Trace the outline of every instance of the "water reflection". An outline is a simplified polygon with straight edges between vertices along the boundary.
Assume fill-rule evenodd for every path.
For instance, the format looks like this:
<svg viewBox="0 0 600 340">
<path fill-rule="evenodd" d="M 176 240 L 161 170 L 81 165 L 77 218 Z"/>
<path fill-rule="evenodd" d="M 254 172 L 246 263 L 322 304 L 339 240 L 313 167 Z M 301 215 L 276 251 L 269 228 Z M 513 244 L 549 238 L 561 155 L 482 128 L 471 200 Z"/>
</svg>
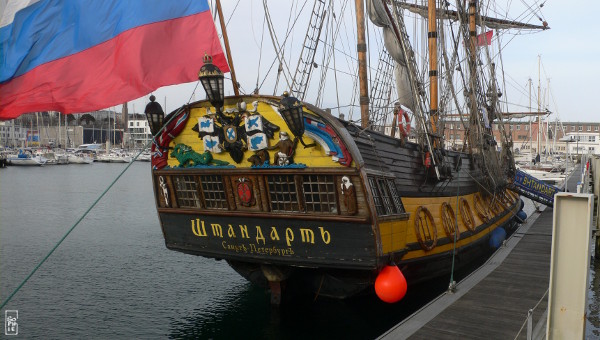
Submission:
<svg viewBox="0 0 600 340">
<path fill-rule="evenodd" d="M 600 296 L 599 298 L 600 290 L 600 275 L 597 274 L 600 272 L 600 260 L 592 260 L 590 271 L 590 288 L 588 292 L 588 302 L 586 326 L 586 339 L 600 339 Z"/>
<path fill-rule="evenodd" d="M 373 293 L 345 300 L 338 300 L 308 296 L 297 296 L 278 307 L 271 306 L 269 294 L 262 288 L 247 283 L 232 288 L 230 294 L 215 300 L 209 305 L 196 309 L 188 316 L 170 320 L 172 329 L 168 337 L 179 339 L 226 339 L 249 338 L 274 339 L 289 338 L 325 338 L 329 339 L 342 338 L 372 339 L 380 335 L 446 289 L 449 278 L 445 277 L 426 286 L 411 287 L 403 300 L 395 304 L 389 304 L 379 301 Z"/>
<path fill-rule="evenodd" d="M 373 294 L 342 301 L 310 296 L 298 297 L 277 308 L 272 308 L 268 292 L 247 282 L 224 262 L 166 250 L 154 204 L 148 164 L 134 164 L 130 170 L 15 297 L 6 308 L 20 310 L 20 335 L 26 338 L 83 338 L 93 334 L 95 338 L 128 338 L 226 339 L 251 338 L 278 339 L 285 338 L 374 339 L 447 289 L 450 278 L 444 277 L 426 286 L 410 287 L 405 298 L 401 302 L 391 305 L 379 301 Z M 6 298 L 122 169 L 119 165 L 94 164 L 89 167 L 10 168 L 0 170 L 0 297 Z M 599 261 L 595 261 L 590 284 L 587 338 L 600 338 L 600 293 Z M 465 273 L 456 273 L 455 280 L 459 280 Z"/>
</svg>

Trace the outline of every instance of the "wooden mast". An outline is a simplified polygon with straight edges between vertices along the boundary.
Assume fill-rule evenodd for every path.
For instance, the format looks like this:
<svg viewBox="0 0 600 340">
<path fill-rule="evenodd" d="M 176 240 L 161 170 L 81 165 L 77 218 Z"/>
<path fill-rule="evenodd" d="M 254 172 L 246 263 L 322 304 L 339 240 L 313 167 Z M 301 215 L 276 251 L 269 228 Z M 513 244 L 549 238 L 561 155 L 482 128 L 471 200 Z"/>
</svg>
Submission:
<svg viewBox="0 0 600 340">
<path fill-rule="evenodd" d="M 431 131 L 434 135 L 437 131 L 438 117 L 438 75 L 437 66 L 438 62 L 437 49 L 437 31 L 436 8 L 436 0 L 428 0 L 428 38 L 429 60 L 430 95 L 430 115 Z M 433 145 L 437 145 L 436 140 Z"/>
<path fill-rule="evenodd" d="M 355 0 L 357 31 L 357 47 L 359 67 L 360 109 L 361 107 L 361 127 L 366 128 L 369 126 L 370 119 L 369 118 L 369 107 L 368 84 L 367 74 L 366 51 L 365 29 L 364 0 Z"/>
<path fill-rule="evenodd" d="M 479 117 L 477 98 L 475 94 L 477 84 L 476 83 L 476 48 L 477 44 L 476 25 L 476 0 L 469 0 L 468 12 L 469 34 L 468 52 L 469 56 L 469 82 L 470 88 L 467 90 L 469 98 L 469 104 L 471 113 L 470 118 L 469 131 L 475 129 L 479 132 L 477 121 Z M 475 144 L 475 140 L 473 140 L 473 133 L 469 132 L 469 150 L 471 150 Z"/>
<path fill-rule="evenodd" d="M 475 60 L 476 48 L 477 44 L 476 23 L 476 0 L 469 0 L 468 15 L 469 13 L 469 29 L 470 41 L 469 50 L 471 54 L 472 60 Z"/>
<path fill-rule="evenodd" d="M 216 8 L 218 13 L 222 34 L 223 32 L 223 38 L 230 70 L 232 83 L 235 95 L 238 96 L 239 94 L 239 86 L 236 77 L 232 58 L 225 24 L 221 6 L 220 0 L 216 0 Z"/>
</svg>

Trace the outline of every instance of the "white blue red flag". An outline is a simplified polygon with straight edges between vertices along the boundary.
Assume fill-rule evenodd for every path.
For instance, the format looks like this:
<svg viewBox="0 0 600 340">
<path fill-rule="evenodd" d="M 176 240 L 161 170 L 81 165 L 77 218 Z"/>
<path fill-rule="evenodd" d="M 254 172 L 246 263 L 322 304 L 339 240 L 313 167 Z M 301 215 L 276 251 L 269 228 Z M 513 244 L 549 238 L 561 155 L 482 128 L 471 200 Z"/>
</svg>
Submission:
<svg viewBox="0 0 600 340">
<path fill-rule="evenodd" d="M 64 113 L 86 112 L 113 106 L 142 96 L 162 86 L 195 81 L 205 53 L 213 56 L 213 61 L 224 73 L 229 71 L 213 21 L 207 0 L 20 0 L 0 0 L 0 119 L 11 119 L 28 112 L 47 111 L 58 111 Z"/>
</svg>

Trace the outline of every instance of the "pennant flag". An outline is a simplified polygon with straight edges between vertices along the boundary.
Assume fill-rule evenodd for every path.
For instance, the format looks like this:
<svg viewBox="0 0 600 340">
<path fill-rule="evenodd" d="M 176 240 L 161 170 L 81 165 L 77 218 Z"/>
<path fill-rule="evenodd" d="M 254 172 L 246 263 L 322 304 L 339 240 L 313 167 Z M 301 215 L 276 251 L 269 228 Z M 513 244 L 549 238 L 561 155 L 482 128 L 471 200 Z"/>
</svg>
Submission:
<svg viewBox="0 0 600 340">
<path fill-rule="evenodd" d="M 493 34 L 493 30 L 490 30 L 490 31 L 477 35 L 477 46 L 491 45 L 491 42 Z"/>
<path fill-rule="evenodd" d="M 219 137 L 217 136 L 207 135 L 203 137 L 204 149 L 205 151 L 209 151 L 213 153 L 221 153 L 222 151 L 220 144 Z"/>
<path fill-rule="evenodd" d="M 250 136 L 247 137 L 248 144 L 248 149 L 252 151 L 256 151 L 268 148 L 268 141 L 267 137 L 265 133 L 255 133 L 254 135 Z"/>
<path fill-rule="evenodd" d="M 28 112 L 47 111 L 58 111 L 64 113 L 78 113 L 102 109 L 138 98 L 163 86 L 195 81 L 205 53 L 213 56 L 213 61 L 224 73 L 229 71 L 216 31 L 207 0 L 182 0 L 174 1 L 152 0 L 12 0 L 7 2 L 2 1 L 3 7 L 0 20 L 0 119 L 11 119 Z"/>
</svg>

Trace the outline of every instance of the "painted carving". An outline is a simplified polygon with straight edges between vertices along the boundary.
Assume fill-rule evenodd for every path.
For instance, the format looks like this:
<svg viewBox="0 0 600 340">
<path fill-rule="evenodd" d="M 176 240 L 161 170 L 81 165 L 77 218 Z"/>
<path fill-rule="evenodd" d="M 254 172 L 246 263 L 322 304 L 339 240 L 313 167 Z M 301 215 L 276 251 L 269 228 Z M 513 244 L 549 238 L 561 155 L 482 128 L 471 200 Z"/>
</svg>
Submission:
<svg viewBox="0 0 600 340">
<path fill-rule="evenodd" d="M 341 191 L 343 198 L 344 203 L 348 211 L 348 214 L 352 215 L 356 214 L 358 210 L 356 196 L 355 188 L 353 184 L 350 180 L 348 176 L 343 176 L 341 182 Z"/>
<path fill-rule="evenodd" d="M 246 103 L 242 101 L 238 103 L 237 108 L 232 108 L 225 110 L 225 113 L 218 112 L 213 114 L 208 108 L 205 116 L 200 117 L 197 124 L 191 130 L 198 132 L 198 137 L 203 139 L 205 151 L 216 153 L 227 151 L 233 160 L 237 163 L 241 163 L 245 151 L 248 150 L 257 152 L 268 148 L 268 140 L 273 138 L 274 132 L 279 130 L 279 126 L 273 124 L 257 113 L 258 102 L 253 102 L 252 114 L 246 110 Z"/>
<path fill-rule="evenodd" d="M 200 154 L 194 151 L 190 146 L 183 144 L 177 144 L 174 148 L 170 155 L 175 158 L 180 162 L 179 167 L 191 167 L 201 165 L 211 165 L 211 164 L 220 166 L 229 164 L 228 162 L 219 160 L 213 159 L 212 154 L 208 151 L 203 152 L 205 153 Z"/>
<path fill-rule="evenodd" d="M 297 138 L 293 141 L 289 139 L 289 135 L 285 131 L 281 131 L 279 134 L 280 139 L 275 145 L 269 148 L 270 151 L 276 149 L 279 151 L 275 153 L 274 162 L 275 165 L 282 166 L 288 165 L 293 163 L 293 155 L 297 142 Z"/>
<path fill-rule="evenodd" d="M 174 119 L 171 120 L 158 138 L 153 139 L 152 148 L 152 165 L 154 169 L 162 169 L 168 165 L 168 147 L 170 142 L 183 131 L 190 116 L 189 110 L 184 110 Z"/>
<path fill-rule="evenodd" d="M 238 178 L 237 190 L 238 196 L 242 205 L 245 206 L 253 206 L 256 202 L 253 194 L 252 183 L 249 179 L 245 178 Z"/>
<path fill-rule="evenodd" d="M 267 150 L 259 150 L 247 160 L 251 163 L 252 163 L 252 166 L 260 166 L 269 165 L 270 160 L 270 156 Z"/>
<path fill-rule="evenodd" d="M 163 176 L 159 176 L 159 185 L 161 189 L 165 204 L 166 207 L 169 207 L 169 195 L 167 187 L 164 179 Z"/>
<path fill-rule="evenodd" d="M 304 117 L 305 125 L 305 134 L 310 137 L 321 146 L 321 148 L 326 154 L 331 156 L 332 160 L 346 166 L 350 166 L 352 162 L 352 158 L 350 154 L 343 143 L 341 143 L 339 138 L 334 130 L 328 125 L 316 120 Z"/>
</svg>

